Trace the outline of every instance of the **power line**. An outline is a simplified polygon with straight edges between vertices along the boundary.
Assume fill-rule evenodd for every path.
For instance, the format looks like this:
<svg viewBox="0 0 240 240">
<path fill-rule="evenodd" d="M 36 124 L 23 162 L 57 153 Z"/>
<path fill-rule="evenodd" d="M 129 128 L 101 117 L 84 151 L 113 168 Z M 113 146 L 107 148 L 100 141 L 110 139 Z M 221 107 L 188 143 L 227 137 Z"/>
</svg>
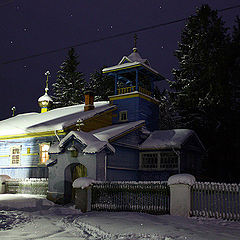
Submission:
<svg viewBox="0 0 240 240">
<path fill-rule="evenodd" d="M 0 3 L 0 8 L 3 7 L 10 5 L 12 5 L 14 2 L 14 0 L 8 0 L 8 1 L 4 3 Z"/>
<path fill-rule="evenodd" d="M 113 35 L 97 39 L 88 41 L 73 45 L 65 47 L 52 50 L 43 52 L 41 53 L 35 54 L 20 58 L 13 59 L 8 61 L 2 62 L 2 64 L 8 64 L 21 61 L 28 59 L 45 55 L 54 53 L 71 48 L 78 47 L 86 45 L 103 41 L 107 40 L 124 36 L 131 34 L 145 31 L 160 27 L 169 25 L 181 22 L 187 20 L 187 18 L 183 18 L 181 19 L 175 20 L 164 23 L 162 23 L 146 27 L 141 28 L 134 30 Z M 230 7 L 218 10 L 220 12 L 221 12 L 238 8 L 240 8 L 240 5 L 236 5 Z"/>
</svg>

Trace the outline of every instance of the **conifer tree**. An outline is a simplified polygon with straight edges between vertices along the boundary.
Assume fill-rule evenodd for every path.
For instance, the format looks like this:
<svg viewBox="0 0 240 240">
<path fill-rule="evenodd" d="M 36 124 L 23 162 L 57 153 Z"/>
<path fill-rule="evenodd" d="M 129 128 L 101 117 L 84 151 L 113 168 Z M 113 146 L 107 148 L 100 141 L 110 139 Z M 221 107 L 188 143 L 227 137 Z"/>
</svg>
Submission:
<svg viewBox="0 0 240 240">
<path fill-rule="evenodd" d="M 181 123 L 182 127 L 192 128 L 200 132 L 204 129 L 208 128 L 212 129 L 216 129 L 223 124 L 224 111 L 229 107 L 229 88 L 226 53 L 226 50 L 229 43 L 229 38 L 227 34 L 227 28 L 224 27 L 224 23 L 218 15 L 216 11 L 211 10 L 208 5 L 204 5 L 196 11 L 196 15 L 190 16 L 184 29 L 181 35 L 181 40 L 175 54 L 179 62 L 179 69 L 172 69 L 175 80 L 170 86 L 173 90 L 172 97 L 173 103 L 178 112 L 181 117 Z"/>
<path fill-rule="evenodd" d="M 54 108 L 69 106 L 83 103 L 84 101 L 84 91 L 86 83 L 84 77 L 83 73 L 79 72 L 77 69 L 79 63 L 77 59 L 79 57 L 75 54 L 75 50 L 72 48 L 68 51 L 68 55 L 65 61 L 61 64 L 60 69 L 57 74 L 57 78 L 55 83 L 51 86 L 53 86 L 53 95 L 52 97 L 54 102 L 53 107 Z"/>
<path fill-rule="evenodd" d="M 208 154 L 208 159 L 205 163 L 207 171 L 207 175 L 213 177 L 219 181 L 226 179 L 230 180 L 231 170 L 226 163 L 230 163 L 230 158 L 229 149 L 225 147 L 230 141 L 230 135 L 228 134 L 230 119 L 229 121 L 231 101 L 231 91 L 229 76 L 229 56 L 228 52 L 230 43 L 230 39 L 223 21 L 218 15 L 217 11 L 211 10 L 208 5 L 204 5 L 197 10 L 195 15 L 189 17 L 181 35 L 181 40 L 175 53 L 179 63 L 178 69 L 174 69 L 173 73 L 175 80 L 170 85 L 173 91 L 171 94 L 173 105 L 179 116 L 178 126 L 182 128 L 189 128 L 195 130 L 206 147 Z"/>
<path fill-rule="evenodd" d="M 237 112 L 240 112 L 240 64 L 240 19 L 237 15 L 235 22 L 237 23 L 233 27 L 232 39 L 231 46 L 231 51 L 230 59 L 231 63 L 229 73 L 230 80 L 232 88 L 232 109 Z"/>
<path fill-rule="evenodd" d="M 90 76 L 90 81 L 88 85 L 89 88 L 94 91 L 95 97 L 95 101 L 108 101 L 108 96 L 114 95 L 114 79 L 102 73 L 102 71 L 103 67 L 100 71 L 98 70 L 97 70 L 93 73 Z"/>
</svg>

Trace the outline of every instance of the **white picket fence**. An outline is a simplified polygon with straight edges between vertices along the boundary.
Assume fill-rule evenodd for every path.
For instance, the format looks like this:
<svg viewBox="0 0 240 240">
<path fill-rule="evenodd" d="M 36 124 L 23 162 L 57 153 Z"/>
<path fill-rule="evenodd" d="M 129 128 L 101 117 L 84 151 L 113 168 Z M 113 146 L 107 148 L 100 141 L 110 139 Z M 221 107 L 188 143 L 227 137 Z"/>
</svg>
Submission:
<svg viewBox="0 0 240 240">
<path fill-rule="evenodd" d="M 202 182 L 196 182 L 191 189 L 191 209 L 190 214 L 191 216 L 206 217 L 210 217 L 221 218 L 229 220 L 240 220 L 240 184 L 234 184 Z"/>
</svg>

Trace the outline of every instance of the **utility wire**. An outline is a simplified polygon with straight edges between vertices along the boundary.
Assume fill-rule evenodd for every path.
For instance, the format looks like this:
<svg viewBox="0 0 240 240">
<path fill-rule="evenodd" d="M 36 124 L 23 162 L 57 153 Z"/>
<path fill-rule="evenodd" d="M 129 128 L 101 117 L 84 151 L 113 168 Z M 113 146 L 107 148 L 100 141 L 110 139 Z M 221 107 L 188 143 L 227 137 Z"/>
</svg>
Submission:
<svg viewBox="0 0 240 240">
<path fill-rule="evenodd" d="M 13 59 L 8 61 L 2 62 L 2 64 L 8 64 L 21 61 L 28 59 L 45 55 L 54 53 L 71 48 L 78 47 L 86 45 L 103 41 L 107 40 L 124 36 L 131 34 L 145 31 L 160 27 L 169 25 L 181 22 L 186 20 L 189 18 L 184 18 L 176 20 L 175 20 L 164 23 L 162 23 L 133 30 L 127 32 L 123 32 L 118 34 L 113 35 L 97 39 L 88 41 L 73 45 L 65 47 L 52 50 L 43 52 L 41 53 L 35 54 L 20 58 Z M 240 5 L 236 5 L 230 7 L 218 10 L 217 11 L 221 12 L 238 8 L 240 8 Z"/>
<path fill-rule="evenodd" d="M 4 3 L 0 3 L 0 8 L 3 7 L 10 5 L 12 5 L 14 2 L 14 0 L 9 0 Z"/>
</svg>

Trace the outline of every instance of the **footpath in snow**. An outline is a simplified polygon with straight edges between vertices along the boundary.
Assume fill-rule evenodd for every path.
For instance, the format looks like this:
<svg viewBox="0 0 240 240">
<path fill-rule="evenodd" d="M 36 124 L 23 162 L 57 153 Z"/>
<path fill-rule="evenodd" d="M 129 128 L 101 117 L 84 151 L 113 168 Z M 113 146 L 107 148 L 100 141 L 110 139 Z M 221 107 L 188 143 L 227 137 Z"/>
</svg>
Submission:
<svg viewBox="0 0 240 240">
<path fill-rule="evenodd" d="M 141 213 L 119 212 L 96 212 L 82 213 L 71 205 L 62 206 L 56 205 L 40 196 L 33 195 L 13 194 L 2 194 L 0 197 L 0 239 L 18 240 L 51 239 L 66 240 L 64 239 L 79 240 L 168 240 L 240 240 L 240 223 L 222 220 L 198 218 L 191 218 L 175 217 L 168 215 L 163 215 L 159 216 Z"/>
</svg>

